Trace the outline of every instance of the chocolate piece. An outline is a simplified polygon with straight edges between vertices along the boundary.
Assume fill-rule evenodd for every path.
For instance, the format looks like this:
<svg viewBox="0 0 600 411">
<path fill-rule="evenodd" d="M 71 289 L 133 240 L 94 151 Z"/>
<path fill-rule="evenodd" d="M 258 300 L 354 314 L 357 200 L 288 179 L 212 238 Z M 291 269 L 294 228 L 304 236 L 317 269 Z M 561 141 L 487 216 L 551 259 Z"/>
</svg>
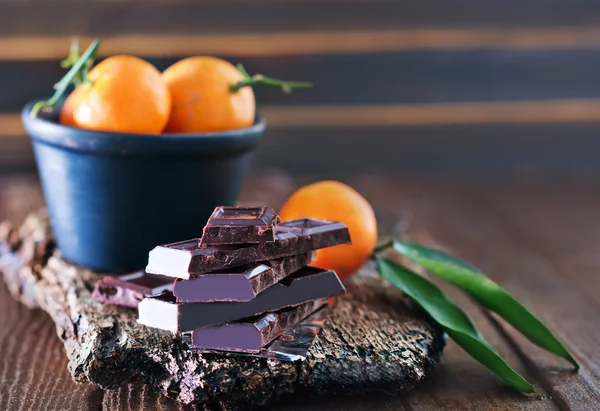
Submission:
<svg viewBox="0 0 600 411">
<path fill-rule="evenodd" d="M 165 293 L 158 296 L 148 297 L 141 301 L 138 307 L 138 323 L 175 332 L 189 331 L 208 326 L 221 324 L 284 308 L 301 304 L 308 301 L 344 294 L 345 289 L 335 272 L 311 267 L 305 267 L 299 271 L 285 278 L 278 283 L 267 289 L 252 300 L 247 302 L 182 303 L 176 301 L 172 293 Z"/>
<path fill-rule="evenodd" d="M 175 282 L 172 278 L 145 273 L 144 271 L 140 271 L 116 277 L 108 276 L 97 282 L 94 287 L 93 298 L 99 302 L 123 306 L 136 308 L 141 300 L 146 297 L 160 294 L 165 291 L 171 291 Z"/>
<path fill-rule="evenodd" d="M 192 349 L 197 352 L 217 354 L 221 356 L 233 356 L 238 357 L 242 356 L 258 358 L 275 359 L 282 361 L 301 361 L 306 359 L 309 348 L 325 322 L 327 315 L 331 310 L 332 304 L 328 304 L 322 308 L 318 309 L 295 325 L 290 328 L 270 343 L 261 349 L 259 353 L 235 352 L 231 352 L 198 348 Z"/>
<path fill-rule="evenodd" d="M 343 223 L 312 219 L 301 219 L 280 224 L 275 227 L 275 241 L 250 245 L 201 246 L 198 239 L 194 239 L 155 247 L 149 254 L 148 264 L 146 268 L 147 272 L 185 279 L 193 278 L 201 274 L 256 262 L 271 260 L 309 252 L 314 250 L 351 242 L 348 229 Z"/>
<path fill-rule="evenodd" d="M 261 207 L 239 207 L 221 206 L 215 208 L 204 229 L 200 244 L 205 245 L 242 244 L 248 244 L 274 241 L 274 227 L 279 221 L 279 217 L 273 209 L 265 206 Z"/>
<path fill-rule="evenodd" d="M 280 259 L 257 263 L 213 273 L 202 274 L 190 280 L 177 279 L 174 284 L 173 293 L 178 302 L 205 302 L 228 301 L 250 301 L 260 293 L 289 275 L 307 265 L 313 260 L 313 252 L 310 252 Z"/>
<path fill-rule="evenodd" d="M 237 322 L 202 328 L 183 334 L 183 338 L 191 348 L 250 353 L 259 353 L 261 349 L 287 330 L 327 303 L 327 299 L 320 299 L 302 304 L 296 307 L 288 308 L 254 317 Z"/>
</svg>

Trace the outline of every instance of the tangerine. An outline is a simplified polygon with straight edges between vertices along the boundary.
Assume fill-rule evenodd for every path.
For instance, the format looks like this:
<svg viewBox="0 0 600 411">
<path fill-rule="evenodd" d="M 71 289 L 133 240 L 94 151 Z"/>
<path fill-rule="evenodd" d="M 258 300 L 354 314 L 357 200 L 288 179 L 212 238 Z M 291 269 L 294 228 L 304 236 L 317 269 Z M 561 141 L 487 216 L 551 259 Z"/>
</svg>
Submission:
<svg viewBox="0 0 600 411">
<path fill-rule="evenodd" d="M 75 88 L 64 102 L 62 106 L 61 110 L 59 114 L 59 122 L 64 125 L 72 127 L 78 127 L 77 123 L 75 122 L 74 115 L 76 109 L 80 103 L 87 93 L 87 88 L 79 86 Z"/>
<path fill-rule="evenodd" d="M 360 194 L 350 186 L 336 181 L 322 181 L 302 187 L 292 194 L 282 207 L 279 213 L 283 222 L 303 218 L 312 218 L 343 222 L 348 227 L 352 241 L 352 245 L 343 245 L 317 250 L 315 260 L 310 264 L 317 267 L 335 270 L 340 278 L 344 280 L 363 266 L 370 257 L 376 245 L 377 239 L 377 223 L 375 214 L 369 202 Z"/>
<path fill-rule="evenodd" d="M 219 58 L 207 56 L 197 56 L 183 59 L 168 67 L 162 74 L 164 79 L 171 94 L 172 104 L 171 113 L 164 132 L 173 133 L 184 133 L 215 132 L 248 127 L 254 123 L 256 109 L 254 92 L 251 87 L 243 87 L 236 91 L 231 91 L 231 86 L 245 79 L 244 75 L 232 64 Z"/>
<path fill-rule="evenodd" d="M 145 133 L 154 134 L 162 132 L 168 120 L 171 106 L 170 93 L 159 71 L 151 64 L 137 57 L 125 55 L 117 55 L 105 59 L 91 70 L 87 76 L 91 83 L 83 83 L 76 88 L 66 100 L 61 111 L 60 122 L 66 125 L 73 125 L 85 129 L 129 133 Z"/>
</svg>

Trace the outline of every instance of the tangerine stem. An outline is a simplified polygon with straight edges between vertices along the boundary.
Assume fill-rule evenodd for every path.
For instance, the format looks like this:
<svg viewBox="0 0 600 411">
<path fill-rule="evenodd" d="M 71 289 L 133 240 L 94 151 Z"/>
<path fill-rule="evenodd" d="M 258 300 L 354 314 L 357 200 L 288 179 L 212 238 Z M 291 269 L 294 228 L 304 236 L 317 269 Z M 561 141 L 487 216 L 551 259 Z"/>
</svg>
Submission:
<svg viewBox="0 0 600 411">
<path fill-rule="evenodd" d="M 269 77 L 259 74 L 252 76 L 251 77 L 242 65 L 238 63 L 237 68 L 246 78 L 230 86 L 231 91 L 236 92 L 243 87 L 249 86 L 253 87 L 258 85 L 274 87 L 280 87 L 285 93 L 289 93 L 295 89 L 304 89 L 312 87 L 312 83 L 308 82 L 290 81 L 282 80 Z"/>
<path fill-rule="evenodd" d="M 79 38 L 75 36 L 72 40 L 68 57 L 61 61 L 61 67 L 67 69 L 71 68 L 76 61 L 80 58 L 79 49 Z M 81 70 L 75 77 L 71 83 L 76 87 L 83 83 L 90 85 L 91 81 L 87 77 L 88 74 L 94 62 L 94 57 L 91 57 L 86 63 Z"/>
<path fill-rule="evenodd" d="M 237 64 L 236 67 L 247 79 L 249 79 L 253 76 L 250 75 L 242 64 Z"/>
<path fill-rule="evenodd" d="M 96 38 L 79 59 L 75 62 L 71 68 L 55 86 L 56 91 L 48 101 L 41 101 L 35 104 L 30 111 L 30 115 L 35 116 L 38 114 L 40 110 L 54 106 L 63 95 L 68 87 L 90 59 L 94 57 L 102 41 Z"/>
<path fill-rule="evenodd" d="M 79 50 L 79 37 L 73 37 L 71 42 L 70 49 L 68 56 L 62 60 L 60 64 L 62 68 L 66 69 L 70 69 L 77 61 L 81 56 Z M 82 80 L 83 68 L 81 72 L 80 72 L 74 77 L 72 82 L 76 87 L 82 83 L 83 79 Z M 55 89 L 57 88 L 55 84 Z"/>
<path fill-rule="evenodd" d="M 60 64 L 62 68 L 68 69 L 80 58 L 79 47 L 79 37 L 73 37 L 70 46 L 69 54 L 66 58 L 62 60 Z"/>
</svg>

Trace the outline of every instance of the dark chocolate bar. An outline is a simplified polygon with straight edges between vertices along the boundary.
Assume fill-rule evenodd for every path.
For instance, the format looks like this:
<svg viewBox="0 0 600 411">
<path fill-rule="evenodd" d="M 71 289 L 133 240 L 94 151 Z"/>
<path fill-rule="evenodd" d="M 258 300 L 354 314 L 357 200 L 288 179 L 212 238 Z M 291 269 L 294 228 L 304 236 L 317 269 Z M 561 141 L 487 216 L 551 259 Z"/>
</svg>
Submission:
<svg viewBox="0 0 600 411">
<path fill-rule="evenodd" d="M 301 321 L 287 330 L 273 341 L 265 346 L 257 353 L 235 352 L 195 348 L 194 351 L 202 353 L 216 354 L 222 356 L 227 356 L 238 357 L 243 356 L 255 358 L 275 359 L 281 361 L 302 361 L 306 359 L 309 349 L 325 322 L 327 315 L 331 310 L 332 304 L 330 303 L 317 310 Z"/>
<path fill-rule="evenodd" d="M 299 271 L 285 278 L 278 283 L 267 289 L 252 300 L 247 302 L 182 303 L 177 301 L 172 293 L 164 293 L 158 296 L 148 297 L 141 301 L 138 307 L 138 323 L 157 328 L 177 332 L 189 331 L 208 326 L 221 324 L 242 319 L 260 314 L 298 305 L 312 300 L 331 297 L 343 294 L 345 289 L 335 272 L 331 270 L 325 270 L 312 267 L 305 267 Z"/>
<path fill-rule="evenodd" d="M 175 282 L 172 278 L 146 273 L 142 271 L 132 273 L 116 277 L 108 276 L 104 278 L 96 283 L 93 292 L 93 298 L 99 302 L 123 306 L 136 308 L 141 300 L 146 297 L 160 294 L 165 291 L 171 291 Z"/>
<path fill-rule="evenodd" d="M 201 302 L 234 301 L 250 301 L 266 289 L 310 263 L 313 259 L 313 251 L 285 258 L 247 265 L 212 273 L 202 274 L 190 280 L 177 279 L 174 284 L 173 293 L 178 302 Z"/>
<path fill-rule="evenodd" d="M 220 206 L 215 209 L 204 228 L 200 244 L 205 245 L 242 244 L 249 244 L 274 241 L 274 226 L 279 222 L 279 218 L 274 209 L 265 206 L 261 207 L 240 207 Z"/>
<path fill-rule="evenodd" d="M 320 299 L 302 304 L 296 307 L 288 308 L 254 317 L 241 321 L 228 323 L 220 325 L 202 328 L 183 334 L 183 338 L 191 348 L 224 351 L 250 353 L 259 353 L 261 349 L 290 328 L 295 325 L 315 311 L 327 304 L 327 299 Z"/>
<path fill-rule="evenodd" d="M 337 245 L 351 243 L 348 229 L 343 223 L 312 219 L 301 219 L 280 224 L 275 227 L 275 241 L 249 245 L 238 245 L 204 246 L 199 244 L 199 238 L 155 247 L 149 254 L 148 264 L 146 268 L 146 272 L 184 279 L 193 278 L 201 274 L 212 272 L 232 267 L 241 266 L 251 263 L 276 259 L 304 253 L 319 249 Z"/>
</svg>

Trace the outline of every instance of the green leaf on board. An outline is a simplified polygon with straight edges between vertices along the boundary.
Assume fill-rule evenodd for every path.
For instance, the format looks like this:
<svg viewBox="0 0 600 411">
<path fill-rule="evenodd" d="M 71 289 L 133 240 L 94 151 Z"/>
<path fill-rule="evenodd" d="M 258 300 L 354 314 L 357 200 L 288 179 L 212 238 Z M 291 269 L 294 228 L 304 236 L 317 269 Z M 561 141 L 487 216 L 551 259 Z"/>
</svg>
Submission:
<svg viewBox="0 0 600 411">
<path fill-rule="evenodd" d="M 506 363 L 502 357 L 484 340 L 467 314 L 453 302 L 434 284 L 425 278 L 392 261 L 376 255 L 377 265 L 382 276 L 411 298 L 440 325 L 449 336 L 467 353 L 490 370 L 506 383 L 521 392 L 527 393 L 534 392 L 535 388 L 526 380 Z"/>
<path fill-rule="evenodd" d="M 531 341 L 537 345 L 572 363 L 575 367 L 579 368 L 577 361 L 545 324 L 510 294 L 474 267 L 439 250 L 432 249 L 419 245 L 394 240 L 393 246 L 394 250 L 403 255 L 432 273 L 459 287 L 467 293 L 481 305 L 494 312 L 511 324 Z"/>
</svg>

